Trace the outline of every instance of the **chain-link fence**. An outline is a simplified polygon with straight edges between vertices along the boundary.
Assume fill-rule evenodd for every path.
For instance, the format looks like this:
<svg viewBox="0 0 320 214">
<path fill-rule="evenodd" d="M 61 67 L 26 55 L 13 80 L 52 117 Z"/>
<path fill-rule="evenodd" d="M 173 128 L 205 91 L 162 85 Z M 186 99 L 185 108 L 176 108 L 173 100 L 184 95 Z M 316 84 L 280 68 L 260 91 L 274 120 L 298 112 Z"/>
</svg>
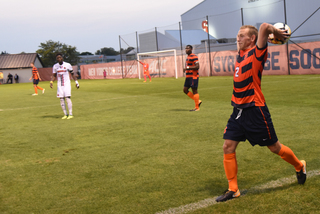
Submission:
<svg viewBox="0 0 320 214">
<path fill-rule="evenodd" d="M 137 57 L 137 53 L 151 52 L 176 49 L 178 67 L 183 68 L 186 56 L 184 49 L 188 44 L 193 46 L 193 53 L 198 54 L 204 64 L 202 71 L 202 76 L 208 76 L 216 74 L 217 63 L 220 63 L 224 60 L 231 65 L 236 49 L 236 36 L 240 26 L 245 25 L 252 25 L 258 28 L 264 21 L 273 24 L 277 22 L 287 23 L 291 27 L 292 33 L 291 39 L 288 43 L 289 47 L 285 48 L 281 48 L 281 54 L 287 55 L 286 60 L 288 65 L 286 69 L 290 75 L 290 69 L 299 55 L 299 62 L 301 65 L 310 63 L 305 61 L 311 60 L 311 66 L 317 68 L 319 61 L 319 52 L 316 47 L 311 50 L 309 45 L 305 46 L 304 43 L 320 41 L 320 29 L 317 24 L 320 19 L 320 2 L 311 1 L 313 5 L 308 1 L 291 0 L 291 1 L 280 0 L 258 7 L 243 8 L 225 13 L 214 15 L 204 15 L 198 18 L 189 20 L 183 16 L 181 22 L 162 27 L 157 27 L 147 30 L 119 36 L 119 43 L 121 50 L 132 49 L 129 53 L 122 53 L 122 63 L 124 78 L 136 62 L 134 61 Z M 229 57 L 224 54 L 225 58 L 219 57 L 219 53 L 225 51 L 233 51 Z M 306 17 L 299 16 L 299 10 L 307 10 L 308 12 Z M 298 4 L 304 8 L 296 8 Z M 318 5 L 318 8 L 313 6 Z"/>
</svg>

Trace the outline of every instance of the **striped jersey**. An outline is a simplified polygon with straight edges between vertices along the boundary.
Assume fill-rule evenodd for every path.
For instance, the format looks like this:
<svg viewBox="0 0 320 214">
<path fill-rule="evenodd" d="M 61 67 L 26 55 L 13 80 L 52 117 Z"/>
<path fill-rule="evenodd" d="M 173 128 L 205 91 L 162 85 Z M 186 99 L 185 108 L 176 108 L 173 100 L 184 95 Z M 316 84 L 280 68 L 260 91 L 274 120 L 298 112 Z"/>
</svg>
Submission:
<svg viewBox="0 0 320 214">
<path fill-rule="evenodd" d="M 260 49 L 256 46 L 250 49 L 244 51 L 240 50 L 235 66 L 235 70 L 233 79 L 234 81 L 233 89 L 233 93 L 231 101 L 231 105 L 237 108 L 247 108 L 253 106 L 265 106 L 265 99 L 262 93 L 261 88 L 261 80 L 265 62 L 267 59 L 267 43 L 266 46 Z"/>
<path fill-rule="evenodd" d="M 198 62 L 198 58 L 195 54 L 191 53 L 190 56 L 189 54 L 186 60 L 186 67 L 189 66 L 195 66 Z M 198 70 L 186 70 L 186 78 L 190 78 L 197 79 L 199 77 L 199 73 Z"/>
<path fill-rule="evenodd" d="M 38 72 L 37 68 L 35 67 L 33 67 L 32 70 L 32 78 L 36 80 L 39 79 Z"/>
<path fill-rule="evenodd" d="M 53 67 L 53 73 L 56 73 L 57 75 L 58 87 L 61 86 L 67 86 L 71 85 L 70 80 L 70 76 L 69 72 L 73 73 L 73 69 L 72 67 L 69 63 L 65 62 L 61 65 L 58 63 L 56 63 Z"/>
</svg>

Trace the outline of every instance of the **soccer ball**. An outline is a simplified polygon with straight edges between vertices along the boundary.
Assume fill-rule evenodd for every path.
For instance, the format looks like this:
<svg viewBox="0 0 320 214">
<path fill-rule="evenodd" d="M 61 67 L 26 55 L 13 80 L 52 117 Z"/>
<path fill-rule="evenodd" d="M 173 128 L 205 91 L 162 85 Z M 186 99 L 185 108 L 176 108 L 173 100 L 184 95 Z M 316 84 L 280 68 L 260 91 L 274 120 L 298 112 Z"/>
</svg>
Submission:
<svg viewBox="0 0 320 214">
<path fill-rule="evenodd" d="M 275 26 L 273 27 L 275 27 L 282 30 L 286 30 L 290 35 L 290 36 L 283 41 L 277 38 L 275 38 L 273 34 L 269 34 L 268 41 L 273 44 L 280 44 L 278 45 L 285 44 L 289 40 L 291 36 L 291 30 L 289 26 L 283 23 L 277 23 L 273 25 Z"/>
</svg>

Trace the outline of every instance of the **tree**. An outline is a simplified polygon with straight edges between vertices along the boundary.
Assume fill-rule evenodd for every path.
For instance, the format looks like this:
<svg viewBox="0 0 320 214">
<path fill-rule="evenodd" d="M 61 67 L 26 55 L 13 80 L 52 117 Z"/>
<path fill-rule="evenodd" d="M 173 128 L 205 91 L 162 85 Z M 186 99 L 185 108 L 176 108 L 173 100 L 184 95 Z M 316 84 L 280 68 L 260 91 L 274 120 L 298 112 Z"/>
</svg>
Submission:
<svg viewBox="0 0 320 214">
<path fill-rule="evenodd" d="M 95 54 L 98 55 L 114 56 L 119 54 L 119 52 L 114 50 L 114 48 L 110 47 L 109 48 L 105 47 L 103 49 L 102 47 L 99 51 L 98 49 Z"/>
<path fill-rule="evenodd" d="M 127 49 L 122 49 L 121 47 L 121 52 L 122 54 L 126 54 L 130 52 L 130 51 L 136 49 L 132 47 L 128 47 Z"/>
<path fill-rule="evenodd" d="M 7 51 L 3 51 L 2 50 L 1 55 L 10 54 L 6 52 Z"/>
<path fill-rule="evenodd" d="M 76 47 L 73 47 L 69 45 L 58 42 L 55 42 L 51 40 L 47 41 L 45 42 L 47 43 L 40 43 L 39 47 L 41 48 L 36 51 L 39 55 L 44 65 L 44 67 L 49 67 L 53 66 L 56 62 L 56 54 L 58 53 L 62 53 L 64 60 L 69 63 L 73 65 L 77 64 L 79 60 L 79 56 L 78 58 L 79 53 L 76 51 Z"/>
<path fill-rule="evenodd" d="M 90 52 L 86 51 L 87 52 L 82 52 L 78 55 L 82 56 L 89 55 L 94 55 Z"/>
</svg>

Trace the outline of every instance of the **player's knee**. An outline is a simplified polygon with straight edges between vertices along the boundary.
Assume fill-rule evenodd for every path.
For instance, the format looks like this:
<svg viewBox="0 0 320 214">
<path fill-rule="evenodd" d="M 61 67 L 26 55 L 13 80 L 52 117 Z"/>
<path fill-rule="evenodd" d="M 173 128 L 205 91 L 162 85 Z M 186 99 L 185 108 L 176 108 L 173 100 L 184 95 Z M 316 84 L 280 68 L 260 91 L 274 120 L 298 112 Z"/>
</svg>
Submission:
<svg viewBox="0 0 320 214">
<path fill-rule="evenodd" d="M 269 146 L 267 146 L 271 152 L 276 153 L 274 154 L 278 154 L 280 152 L 281 148 L 281 144 L 278 142 L 276 143 L 275 143 Z"/>
<path fill-rule="evenodd" d="M 223 145 L 223 150 L 225 154 L 227 154 L 235 152 L 235 148 L 237 148 L 235 146 L 229 143 L 225 142 Z"/>
</svg>

